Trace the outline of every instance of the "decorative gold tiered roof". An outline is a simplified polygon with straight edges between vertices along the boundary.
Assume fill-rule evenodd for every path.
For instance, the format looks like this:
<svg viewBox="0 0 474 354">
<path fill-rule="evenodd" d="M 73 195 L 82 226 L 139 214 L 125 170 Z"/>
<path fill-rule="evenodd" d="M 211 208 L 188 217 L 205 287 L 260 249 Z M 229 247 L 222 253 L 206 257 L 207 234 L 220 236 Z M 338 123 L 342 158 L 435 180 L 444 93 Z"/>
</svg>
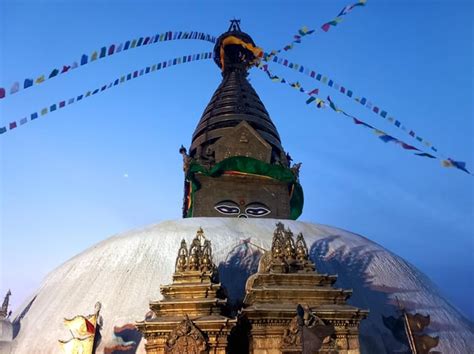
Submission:
<svg viewBox="0 0 474 354">
<path fill-rule="evenodd" d="M 137 324 L 137 326 L 147 340 L 145 347 L 148 353 L 195 353 L 208 352 L 224 354 L 227 346 L 227 337 L 230 331 L 235 326 L 236 321 L 222 315 L 224 309 L 227 303 L 222 286 L 218 281 L 217 269 L 212 259 L 212 253 L 211 242 L 205 238 L 203 230 L 199 229 L 188 250 L 186 240 L 182 240 L 178 253 L 172 284 L 161 286 L 162 300 L 150 302 L 150 308 L 153 312 L 153 317 Z"/>
<path fill-rule="evenodd" d="M 317 333 L 326 333 L 325 337 L 320 338 L 321 346 L 318 350 L 342 353 L 359 353 L 358 329 L 360 321 L 366 317 L 368 312 L 346 304 L 346 300 L 351 296 L 352 291 L 332 287 L 338 276 L 316 273 L 314 264 L 309 260 L 307 247 L 303 235 L 299 234 L 295 241 L 291 230 L 285 229 L 283 224 L 278 222 L 273 238 L 271 251 L 266 252 L 262 257 L 259 264 L 258 272 L 249 278 L 246 285 L 246 292 L 242 314 L 250 323 L 250 352 L 255 353 L 301 352 L 304 341 L 300 338 L 304 326 L 295 326 L 297 319 L 296 310 L 299 305 L 305 307 L 309 316 L 320 326 L 333 328 L 333 331 L 321 331 Z M 294 341 L 287 338 L 290 334 L 294 335 Z M 333 333 L 330 337 L 327 333 Z"/>
</svg>

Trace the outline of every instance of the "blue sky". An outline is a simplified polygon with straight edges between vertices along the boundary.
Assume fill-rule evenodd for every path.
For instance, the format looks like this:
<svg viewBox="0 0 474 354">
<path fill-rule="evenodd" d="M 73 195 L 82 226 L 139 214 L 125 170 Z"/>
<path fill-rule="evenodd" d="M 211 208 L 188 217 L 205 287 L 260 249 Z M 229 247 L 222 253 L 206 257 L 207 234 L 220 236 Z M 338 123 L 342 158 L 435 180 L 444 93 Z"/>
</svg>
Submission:
<svg viewBox="0 0 474 354">
<path fill-rule="evenodd" d="M 27 124 L 0 136 L 1 172 L 0 296 L 11 287 L 13 307 L 18 306 L 40 283 L 41 279 L 58 265 L 111 234 L 181 216 L 183 178 L 179 145 L 189 146 L 192 133 L 221 76 L 217 67 L 210 60 L 177 66 L 136 79 Z M 305 207 L 301 220 L 337 226 L 364 235 L 411 262 L 435 282 L 447 298 L 472 321 L 474 314 L 471 296 L 474 290 L 473 231 L 473 177 L 457 170 L 442 168 L 438 161 L 419 158 L 393 144 L 384 144 L 372 132 L 357 126 L 328 109 L 319 110 L 305 104 L 305 97 L 292 89 L 270 81 L 255 68 L 249 76 L 278 129 L 284 146 L 296 161 L 302 161 L 301 179 L 305 194 Z M 432 142 L 446 155 L 466 162 L 474 168 L 472 65 L 472 5 L 470 1 L 368 1 L 367 7 L 354 9 L 335 29 L 311 36 L 285 55 L 291 61 L 309 66 L 373 101 Z M 243 30 L 251 34 L 257 44 L 267 50 L 283 47 L 304 24 L 313 29 L 334 18 L 349 1 L 203 1 L 18 1 L 0 0 L 0 86 L 45 74 L 103 46 L 161 32 L 195 30 L 217 35 L 227 30 L 229 18 L 241 18 Z M 173 57 L 211 50 L 212 44 L 200 41 L 177 41 L 139 48 L 101 60 L 0 101 L 0 126 L 48 105 L 79 94 L 129 72 Z M 323 97 L 329 94 L 343 109 L 399 138 L 416 145 L 404 133 L 351 100 L 298 73 L 276 65 L 273 73 L 301 82 L 307 89 L 320 88 Z"/>
</svg>

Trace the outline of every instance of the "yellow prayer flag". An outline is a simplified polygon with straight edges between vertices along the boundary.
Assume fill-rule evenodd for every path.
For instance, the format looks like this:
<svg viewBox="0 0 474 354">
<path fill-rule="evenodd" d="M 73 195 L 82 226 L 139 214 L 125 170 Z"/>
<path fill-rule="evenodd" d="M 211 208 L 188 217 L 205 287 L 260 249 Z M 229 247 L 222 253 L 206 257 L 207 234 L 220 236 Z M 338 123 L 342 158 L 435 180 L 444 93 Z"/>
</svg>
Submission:
<svg viewBox="0 0 474 354">
<path fill-rule="evenodd" d="M 35 82 L 38 84 L 44 82 L 45 80 L 45 76 L 43 75 L 39 77 L 38 77 Z"/>
<path fill-rule="evenodd" d="M 73 338 L 67 341 L 58 340 L 62 349 L 65 354 L 92 354 L 94 341 L 94 335 L 86 338 L 82 339 Z"/>
<path fill-rule="evenodd" d="M 95 50 L 91 56 L 91 59 L 89 60 L 93 61 L 97 60 L 98 54 Z"/>
</svg>

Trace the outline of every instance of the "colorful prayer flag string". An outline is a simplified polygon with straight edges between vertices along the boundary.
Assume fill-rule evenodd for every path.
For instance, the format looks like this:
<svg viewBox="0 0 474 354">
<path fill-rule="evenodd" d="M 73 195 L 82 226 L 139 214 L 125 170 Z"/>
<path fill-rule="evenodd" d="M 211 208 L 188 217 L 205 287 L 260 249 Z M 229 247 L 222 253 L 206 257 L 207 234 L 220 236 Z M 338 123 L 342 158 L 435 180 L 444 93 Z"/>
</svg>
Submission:
<svg viewBox="0 0 474 354">
<path fill-rule="evenodd" d="M 466 163 L 461 161 L 457 161 L 451 158 L 445 158 L 441 156 L 437 156 L 425 152 L 412 145 L 408 144 L 401 140 L 388 134 L 344 111 L 343 109 L 339 108 L 330 96 L 327 97 L 327 102 L 315 96 L 319 95 L 319 90 L 315 89 L 310 91 L 304 89 L 299 82 L 292 83 L 281 77 L 272 74 L 268 69 L 268 65 L 259 64 L 258 68 L 264 71 L 272 82 L 286 83 L 291 87 L 305 94 L 311 96 L 306 100 L 306 104 L 310 104 L 314 102 L 318 108 L 329 107 L 337 113 L 341 113 L 346 117 L 352 120 L 354 124 L 371 130 L 378 136 L 380 140 L 386 143 L 391 142 L 396 144 L 405 150 L 412 151 L 417 156 L 440 160 L 443 167 L 453 167 L 461 170 L 469 174 L 471 174 L 466 167 Z"/>
<path fill-rule="evenodd" d="M 277 50 L 274 50 L 269 53 L 265 53 L 263 60 L 268 61 L 274 56 L 279 53 L 283 51 L 287 51 L 293 49 L 295 44 L 301 43 L 302 38 L 312 34 L 318 32 L 318 29 L 310 29 L 306 26 L 304 26 L 298 30 L 298 34 L 294 35 L 294 39 L 290 43 L 286 45 L 281 49 Z M 342 21 L 344 16 L 351 12 L 355 7 L 361 6 L 365 6 L 367 0 L 360 0 L 353 4 L 345 6 L 334 19 L 330 21 L 323 24 L 320 28 L 323 32 L 328 32 L 331 26 L 335 26 Z"/>
<path fill-rule="evenodd" d="M 32 113 L 27 117 L 23 117 L 17 121 L 12 121 L 7 125 L 0 128 L 0 135 L 5 133 L 10 130 L 16 129 L 19 125 L 23 125 L 30 121 L 35 120 L 50 113 L 63 108 L 67 105 L 73 104 L 111 88 L 128 81 L 156 71 L 164 69 L 173 66 L 199 60 L 212 59 L 214 54 L 211 52 L 204 52 L 204 53 L 182 56 L 145 67 L 140 70 L 136 70 L 125 75 L 119 77 L 107 84 L 101 86 L 93 90 L 86 91 L 85 93 L 73 97 L 66 100 L 62 100 L 57 103 L 46 106 L 40 110 Z"/>
<path fill-rule="evenodd" d="M 177 40 L 191 39 L 207 41 L 212 43 L 216 43 L 216 37 L 202 32 L 190 31 L 192 32 L 173 32 L 169 31 L 163 33 L 131 40 L 126 41 L 117 45 L 113 44 L 103 47 L 98 51 L 94 51 L 89 55 L 83 54 L 80 59 L 69 65 L 63 65 L 62 69 L 54 68 L 49 75 L 40 75 L 35 78 L 27 78 L 23 80 L 23 84 L 19 81 L 13 83 L 9 90 L 0 86 L 0 99 L 5 98 L 7 94 L 14 94 L 21 90 L 40 84 L 61 74 L 63 74 L 92 62 L 120 52 L 143 46 L 166 41 Z"/>
<path fill-rule="evenodd" d="M 332 79 L 305 66 L 291 62 L 281 57 L 274 56 L 272 61 L 276 63 L 297 71 L 306 75 L 334 89 L 340 93 L 352 99 L 361 104 L 380 117 L 384 119 L 416 140 L 434 152 L 438 151 L 436 147 L 430 142 L 418 135 L 412 130 L 408 128 L 400 121 L 391 115 L 385 110 L 374 104 L 365 97 L 354 94 L 354 91 L 344 86 L 337 83 Z"/>
</svg>

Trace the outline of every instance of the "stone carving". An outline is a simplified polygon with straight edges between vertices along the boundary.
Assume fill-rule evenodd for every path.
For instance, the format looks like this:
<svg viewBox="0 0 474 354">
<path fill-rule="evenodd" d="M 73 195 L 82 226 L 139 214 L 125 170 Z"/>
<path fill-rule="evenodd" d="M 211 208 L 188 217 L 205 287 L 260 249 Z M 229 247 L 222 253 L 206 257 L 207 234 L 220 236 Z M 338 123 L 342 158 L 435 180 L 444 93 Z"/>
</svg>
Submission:
<svg viewBox="0 0 474 354">
<path fill-rule="evenodd" d="M 291 321 L 289 325 L 285 330 L 283 336 L 281 347 L 281 349 L 301 349 L 301 332 L 300 327 L 298 321 L 298 316 L 295 316 Z"/>
<path fill-rule="evenodd" d="M 11 312 L 12 311 L 8 312 L 9 303 L 9 299 L 11 295 L 11 291 L 9 289 L 7 293 L 5 296 L 2 306 L 0 310 L 0 319 L 4 318 L 8 318 L 10 316 Z"/>
<path fill-rule="evenodd" d="M 203 334 L 194 324 L 186 314 L 185 319 L 180 323 L 176 327 L 169 335 L 166 342 L 166 352 L 172 354 L 200 354 L 206 350 L 207 342 Z"/>
</svg>

